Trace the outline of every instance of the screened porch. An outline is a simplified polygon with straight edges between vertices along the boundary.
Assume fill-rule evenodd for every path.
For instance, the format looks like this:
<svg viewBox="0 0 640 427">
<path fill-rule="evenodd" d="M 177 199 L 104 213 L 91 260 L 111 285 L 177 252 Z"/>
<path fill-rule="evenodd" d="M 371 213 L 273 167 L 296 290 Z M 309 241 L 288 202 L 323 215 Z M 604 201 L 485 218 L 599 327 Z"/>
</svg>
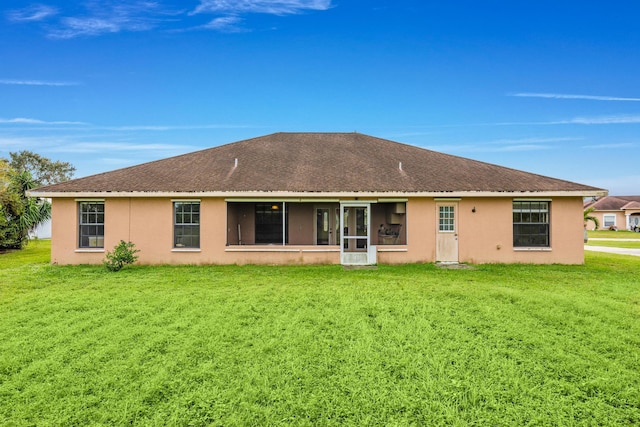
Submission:
<svg viewBox="0 0 640 427">
<path fill-rule="evenodd" d="M 305 202 L 273 201 L 228 201 L 227 206 L 227 246 L 263 245 L 340 247 L 341 239 L 345 250 L 366 250 L 368 245 L 406 245 L 406 202 L 371 203 L 364 206 L 343 206 L 338 202 L 325 202 L 315 201 Z M 341 219 L 343 228 L 341 233 Z"/>
</svg>

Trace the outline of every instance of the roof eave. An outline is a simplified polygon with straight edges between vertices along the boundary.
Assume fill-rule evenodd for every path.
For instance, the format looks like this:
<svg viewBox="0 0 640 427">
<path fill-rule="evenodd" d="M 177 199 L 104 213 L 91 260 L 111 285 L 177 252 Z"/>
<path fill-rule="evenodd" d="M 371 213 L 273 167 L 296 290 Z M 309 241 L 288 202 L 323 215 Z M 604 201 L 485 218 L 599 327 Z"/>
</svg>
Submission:
<svg viewBox="0 0 640 427">
<path fill-rule="evenodd" d="M 527 198 L 554 197 L 590 197 L 607 195 L 607 191 L 602 189 L 587 189 L 581 190 L 529 191 L 433 191 L 411 192 L 396 191 L 380 192 L 368 191 L 356 192 L 352 191 L 342 192 L 304 192 L 274 191 L 204 191 L 200 192 L 166 191 L 149 192 L 135 191 L 98 191 L 94 192 L 84 191 L 57 192 L 53 191 L 28 191 L 27 195 L 31 197 L 52 198 L 167 198 L 199 197 L 204 198 L 348 198 L 408 197 L 458 198 L 467 197 L 487 198 L 504 197 L 523 197 Z"/>
</svg>

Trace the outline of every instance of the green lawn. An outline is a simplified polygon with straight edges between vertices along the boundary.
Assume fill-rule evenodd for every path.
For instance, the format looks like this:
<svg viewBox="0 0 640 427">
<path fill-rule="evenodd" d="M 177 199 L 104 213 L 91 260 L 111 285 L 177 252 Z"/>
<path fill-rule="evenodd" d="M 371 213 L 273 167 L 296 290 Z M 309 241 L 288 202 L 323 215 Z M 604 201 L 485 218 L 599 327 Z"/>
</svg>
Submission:
<svg viewBox="0 0 640 427">
<path fill-rule="evenodd" d="M 621 248 L 625 248 L 640 249 L 640 240 L 632 242 L 628 241 L 620 241 L 620 238 L 615 240 L 589 240 L 587 245 L 596 246 L 601 246 Z"/>
<path fill-rule="evenodd" d="M 475 270 L 448 270 L 429 265 L 381 266 L 376 270 L 345 270 L 339 266 L 192 266 L 130 267 L 112 274 L 101 266 L 48 266 L 48 242 L 37 241 L 25 251 L 0 255 L 0 425 L 355 425 L 638 426 L 640 422 L 640 258 L 587 253 L 585 266 L 481 265 Z"/>
<path fill-rule="evenodd" d="M 632 231 L 622 230 L 618 231 L 600 230 L 595 231 L 588 231 L 589 238 L 596 238 L 619 239 L 640 239 L 640 234 Z"/>
</svg>

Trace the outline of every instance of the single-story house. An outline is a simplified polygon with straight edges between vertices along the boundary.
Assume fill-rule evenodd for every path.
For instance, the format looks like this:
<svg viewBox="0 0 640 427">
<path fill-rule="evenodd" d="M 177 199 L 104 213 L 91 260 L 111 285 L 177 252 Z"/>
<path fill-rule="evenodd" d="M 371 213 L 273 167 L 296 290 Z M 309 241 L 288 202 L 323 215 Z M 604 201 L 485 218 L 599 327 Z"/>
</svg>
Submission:
<svg viewBox="0 0 640 427">
<path fill-rule="evenodd" d="M 437 152 L 357 133 L 277 133 L 34 189 L 30 195 L 52 198 L 52 263 L 65 264 L 98 263 L 121 240 L 132 241 L 140 251 L 141 264 L 259 264 L 328 263 L 354 265 L 430 262 L 583 264 L 583 198 L 607 194 L 606 190 Z"/>
<path fill-rule="evenodd" d="M 585 210 L 591 208 L 595 209 L 589 214 L 598 219 L 600 224 L 601 229 L 631 230 L 640 231 L 640 196 L 606 196 L 600 198 L 587 201 L 584 205 Z M 592 221 L 588 221 L 587 227 L 590 231 L 594 229 L 595 225 Z"/>
</svg>

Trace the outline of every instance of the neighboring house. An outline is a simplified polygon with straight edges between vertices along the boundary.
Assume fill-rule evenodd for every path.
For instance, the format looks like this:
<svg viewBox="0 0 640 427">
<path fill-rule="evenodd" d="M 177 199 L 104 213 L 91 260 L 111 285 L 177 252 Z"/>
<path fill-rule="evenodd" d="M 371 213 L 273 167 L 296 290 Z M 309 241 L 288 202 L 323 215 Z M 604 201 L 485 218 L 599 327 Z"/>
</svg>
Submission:
<svg viewBox="0 0 640 427">
<path fill-rule="evenodd" d="M 599 221 L 600 225 L 600 229 L 610 229 L 631 230 L 640 231 L 640 196 L 606 196 L 595 200 L 590 200 L 584 204 L 584 209 L 594 208 L 594 210 L 590 215 L 596 217 Z M 588 221 L 587 228 L 592 231 L 595 227 L 592 221 Z"/>
<path fill-rule="evenodd" d="M 29 238 L 34 239 L 51 239 L 51 219 L 48 219 L 29 231 Z M 46 201 L 50 203 L 52 201 L 48 199 Z"/>
<path fill-rule="evenodd" d="M 33 229 L 29 231 L 29 238 L 44 239 L 51 239 L 51 220 L 46 220 Z"/>
<path fill-rule="evenodd" d="M 350 265 L 424 262 L 515 263 L 583 263 L 583 198 L 607 194 L 602 189 L 449 155 L 357 133 L 278 133 L 35 189 L 31 195 L 53 198 L 52 262 L 62 264 L 99 263 L 120 240 L 135 242 L 142 264 L 245 264 L 330 263 Z"/>
</svg>

